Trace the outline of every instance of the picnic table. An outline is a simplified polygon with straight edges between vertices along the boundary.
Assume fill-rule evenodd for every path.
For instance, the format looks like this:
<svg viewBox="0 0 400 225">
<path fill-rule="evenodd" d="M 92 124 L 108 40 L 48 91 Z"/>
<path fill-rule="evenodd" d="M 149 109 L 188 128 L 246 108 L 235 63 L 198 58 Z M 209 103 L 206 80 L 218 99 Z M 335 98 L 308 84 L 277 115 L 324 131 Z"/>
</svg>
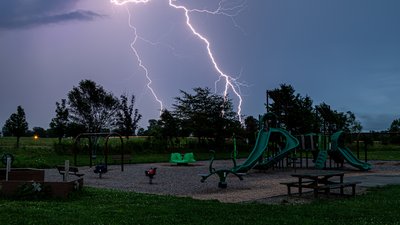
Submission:
<svg viewBox="0 0 400 225">
<path fill-rule="evenodd" d="M 78 177 L 80 177 L 84 175 L 85 174 L 79 173 L 79 171 L 78 167 L 70 166 L 67 172 L 66 169 L 64 165 L 59 165 L 55 167 L 57 168 L 57 169 L 60 174 L 61 176 L 62 174 L 63 180 L 63 181 L 67 181 L 67 174 L 70 175 L 74 175 Z"/>
<path fill-rule="evenodd" d="M 297 187 L 299 195 L 302 195 L 303 188 L 313 189 L 315 198 L 319 196 L 317 195 L 322 192 L 328 195 L 330 194 L 331 189 L 340 189 L 340 194 L 344 196 L 344 187 L 352 187 L 352 196 L 356 195 L 355 194 L 355 186 L 361 182 L 344 182 L 344 172 L 338 171 L 310 171 L 308 172 L 303 172 L 299 173 L 291 174 L 291 176 L 297 178 L 297 180 L 292 182 L 288 182 L 280 183 L 287 186 L 288 190 L 288 195 L 291 195 L 291 187 Z"/>
</svg>

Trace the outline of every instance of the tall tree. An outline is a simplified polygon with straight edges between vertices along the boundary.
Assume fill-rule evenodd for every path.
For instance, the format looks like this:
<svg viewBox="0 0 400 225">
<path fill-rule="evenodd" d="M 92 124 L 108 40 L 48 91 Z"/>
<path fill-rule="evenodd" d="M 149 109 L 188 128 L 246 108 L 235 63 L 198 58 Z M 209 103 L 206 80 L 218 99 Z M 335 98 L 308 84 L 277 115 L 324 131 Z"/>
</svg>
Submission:
<svg viewBox="0 0 400 225">
<path fill-rule="evenodd" d="M 52 130 L 52 131 L 58 138 L 59 143 L 61 143 L 61 141 L 65 134 L 66 134 L 69 120 L 68 117 L 69 117 L 69 113 L 68 109 L 66 105 L 66 99 L 62 99 L 61 102 L 62 103 L 56 102 L 56 108 L 55 113 L 56 111 L 56 116 L 52 119 L 49 125 Z"/>
<path fill-rule="evenodd" d="M 241 128 L 241 125 L 236 114 L 233 110 L 231 99 L 212 93 L 209 88 L 194 88 L 195 95 L 181 90 L 182 97 L 176 97 L 173 105 L 175 117 L 180 119 L 182 130 L 186 130 L 198 137 L 200 144 L 206 138 L 214 138 L 217 144 L 220 144 L 224 137 L 231 136 L 234 131 Z"/>
<path fill-rule="evenodd" d="M 279 88 L 269 91 L 268 90 L 268 95 L 272 100 L 273 102 L 267 105 L 268 111 L 276 114 L 282 126 L 286 129 L 295 133 L 300 133 L 316 132 L 315 122 L 316 123 L 315 113 L 313 107 L 313 101 L 309 96 L 303 97 L 299 94 L 295 94 L 294 88 L 290 85 L 285 84 L 281 84 Z"/>
<path fill-rule="evenodd" d="M 179 129 L 178 120 L 167 110 L 165 108 L 160 116 L 160 121 L 159 119 L 158 123 L 161 129 L 161 135 L 166 141 L 170 143 L 170 145 L 174 146 L 173 138 L 175 138 L 179 136 Z"/>
<path fill-rule="evenodd" d="M 246 117 L 244 122 L 245 124 L 245 134 L 247 139 L 251 145 L 255 143 L 256 137 L 257 132 L 259 128 L 258 125 L 258 120 L 256 119 L 252 116 L 247 116 L 249 117 Z"/>
<path fill-rule="evenodd" d="M 150 136 L 152 136 L 156 138 L 162 138 L 161 135 L 161 128 L 159 120 L 154 119 L 150 119 L 149 121 L 148 119 L 149 126 L 148 124 L 147 131 L 146 130 L 145 135 Z"/>
<path fill-rule="evenodd" d="M 388 131 L 391 132 L 400 132 L 400 119 L 397 119 L 393 120 Z"/>
<path fill-rule="evenodd" d="M 3 130 L 3 134 L 8 134 L 17 138 L 16 147 L 19 148 L 20 138 L 22 136 L 28 131 L 28 123 L 27 123 L 25 114 L 24 109 L 20 106 L 17 107 L 17 112 L 12 114 L 11 115 L 7 120 L 2 130 Z"/>
<path fill-rule="evenodd" d="M 357 133 L 361 132 L 362 128 L 363 128 L 361 124 L 356 118 L 355 114 L 353 112 L 349 111 L 347 111 L 345 115 L 346 119 L 345 128 L 343 129 L 347 129 L 345 131 L 353 133 Z"/>
<path fill-rule="evenodd" d="M 393 120 L 388 131 L 391 132 L 389 141 L 393 144 L 399 144 L 400 142 L 400 136 L 399 138 L 398 134 L 400 131 L 400 119 L 396 119 L 394 120 Z"/>
<path fill-rule="evenodd" d="M 72 121 L 76 123 L 84 126 L 87 132 L 93 133 L 102 131 L 103 129 L 110 128 L 113 123 L 115 119 L 115 115 L 119 108 L 118 98 L 114 97 L 112 93 L 106 92 L 102 86 L 98 85 L 93 81 L 89 80 L 81 80 L 78 87 L 74 87 L 68 94 L 69 110 L 69 116 Z"/>
<path fill-rule="evenodd" d="M 33 127 L 32 132 L 33 130 L 33 134 L 38 136 L 41 137 L 45 137 L 47 136 L 46 131 L 44 128 L 40 127 Z"/>
<path fill-rule="evenodd" d="M 131 97 L 130 104 L 128 104 L 128 98 L 126 94 L 120 96 L 120 100 L 119 109 L 116 115 L 116 123 L 117 129 L 119 133 L 127 138 L 128 140 L 130 135 L 135 135 L 136 131 L 138 127 L 138 123 L 142 117 L 143 116 L 139 113 L 138 109 L 134 109 L 135 100 L 135 96 L 133 94 Z"/>
<path fill-rule="evenodd" d="M 355 114 L 348 110 L 346 113 L 341 112 L 331 109 L 331 107 L 325 103 L 322 103 L 316 107 L 321 123 L 321 131 L 326 133 L 330 133 L 330 134 L 339 130 L 343 130 L 346 132 L 360 132 L 362 128 L 361 123 L 356 120 Z"/>
</svg>

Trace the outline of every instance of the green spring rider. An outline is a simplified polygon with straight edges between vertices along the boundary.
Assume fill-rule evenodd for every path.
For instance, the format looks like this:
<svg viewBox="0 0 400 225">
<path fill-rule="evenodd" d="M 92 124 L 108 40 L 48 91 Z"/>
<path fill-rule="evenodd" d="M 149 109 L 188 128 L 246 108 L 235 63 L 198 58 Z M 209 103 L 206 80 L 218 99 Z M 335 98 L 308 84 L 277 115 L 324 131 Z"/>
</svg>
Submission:
<svg viewBox="0 0 400 225">
<path fill-rule="evenodd" d="M 212 154 L 209 167 L 209 173 L 207 174 L 198 174 L 202 177 L 201 182 L 203 183 L 209 177 L 213 175 L 217 175 L 219 178 L 218 188 L 227 188 L 227 184 L 226 179 L 229 174 L 232 174 L 239 178 L 239 180 L 243 180 L 243 175 L 246 175 L 243 173 L 238 173 L 233 171 L 229 169 L 223 169 L 217 170 L 213 167 L 213 163 L 215 159 L 215 152 L 214 150 L 210 150 L 211 154 Z M 234 166 L 233 168 L 237 167 L 236 166 L 237 149 L 236 148 L 236 139 L 234 134 L 233 137 L 234 149 L 231 154 L 231 158 L 233 162 Z"/>
</svg>

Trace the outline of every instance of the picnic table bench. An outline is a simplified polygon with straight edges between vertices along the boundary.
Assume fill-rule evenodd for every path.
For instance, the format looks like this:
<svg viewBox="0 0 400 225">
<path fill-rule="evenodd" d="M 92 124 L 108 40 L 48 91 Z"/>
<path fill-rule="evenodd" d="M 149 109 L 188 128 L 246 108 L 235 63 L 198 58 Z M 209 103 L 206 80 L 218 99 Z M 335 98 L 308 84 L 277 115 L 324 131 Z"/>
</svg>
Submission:
<svg viewBox="0 0 400 225">
<path fill-rule="evenodd" d="M 316 172 L 300 173 L 290 175 L 299 179 L 297 181 L 289 182 L 283 182 L 280 184 L 286 185 L 288 189 L 288 195 L 291 195 L 291 188 L 293 187 L 298 188 L 299 195 L 302 195 L 302 189 L 304 188 L 313 189 L 315 198 L 316 196 L 317 198 L 319 193 L 324 193 L 328 195 L 330 194 L 332 189 L 340 189 L 340 195 L 344 195 L 344 188 L 348 187 L 352 187 L 352 196 L 356 195 L 355 194 L 356 185 L 362 182 L 343 182 L 344 172 L 326 171 L 314 171 Z M 333 177 L 339 177 L 339 181 L 334 181 L 328 180 Z"/>
<path fill-rule="evenodd" d="M 66 173 L 68 173 L 70 175 L 74 175 L 78 177 L 80 177 L 84 175 L 85 174 L 79 173 L 79 171 L 78 167 L 70 166 L 68 171 L 65 170 L 65 166 L 64 165 L 60 166 L 62 165 L 58 166 L 56 166 L 56 167 L 58 171 L 63 177 L 63 181 L 66 181 Z"/>
</svg>

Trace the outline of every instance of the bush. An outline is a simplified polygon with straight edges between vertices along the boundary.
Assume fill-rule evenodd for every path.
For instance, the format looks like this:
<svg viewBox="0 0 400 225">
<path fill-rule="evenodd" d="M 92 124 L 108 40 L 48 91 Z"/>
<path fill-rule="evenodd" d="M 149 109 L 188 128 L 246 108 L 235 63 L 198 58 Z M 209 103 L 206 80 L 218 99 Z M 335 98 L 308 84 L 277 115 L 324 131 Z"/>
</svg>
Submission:
<svg viewBox="0 0 400 225">
<path fill-rule="evenodd" d="M 62 143 L 55 142 L 53 145 L 54 152 L 57 154 L 62 155 L 67 155 L 73 154 L 74 143 L 66 143 L 62 142 Z"/>
<path fill-rule="evenodd" d="M 125 143 L 124 144 L 124 152 L 127 153 L 131 153 L 129 154 L 136 153 L 145 153 L 144 142 L 138 142 L 129 140 Z"/>
</svg>

